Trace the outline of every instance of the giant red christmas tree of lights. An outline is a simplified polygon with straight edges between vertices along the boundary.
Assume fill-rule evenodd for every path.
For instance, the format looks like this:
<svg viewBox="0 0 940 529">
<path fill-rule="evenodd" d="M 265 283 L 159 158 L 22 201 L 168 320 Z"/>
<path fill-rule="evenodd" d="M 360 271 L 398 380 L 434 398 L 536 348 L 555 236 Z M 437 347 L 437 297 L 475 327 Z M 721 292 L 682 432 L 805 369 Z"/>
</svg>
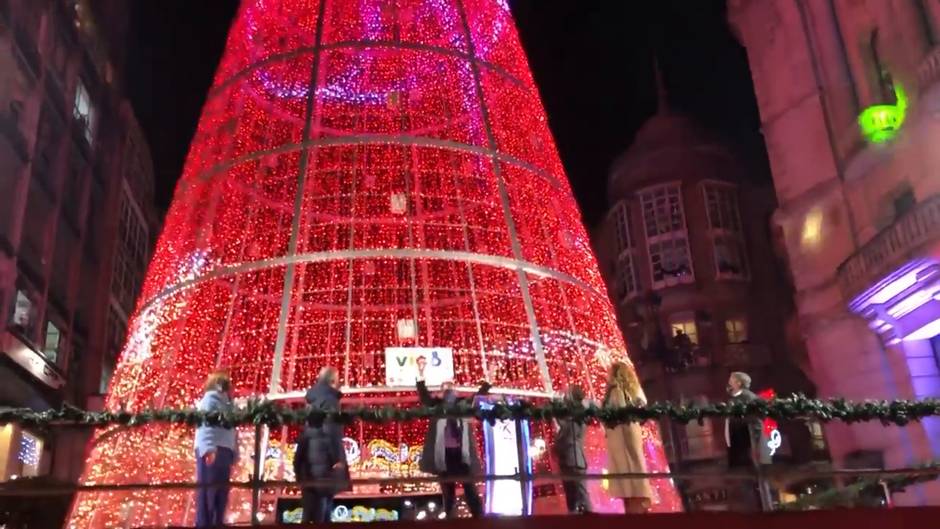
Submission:
<svg viewBox="0 0 940 529">
<path fill-rule="evenodd" d="M 495 368 L 497 388 L 510 395 L 548 396 L 571 382 L 585 383 L 598 398 L 609 361 L 628 357 L 505 0 L 243 0 L 195 136 L 108 395 L 108 408 L 190 407 L 197 400 L 205 375 L 216 366 L 228 367 L 241 394 L 281 398 L 308 387 L 322 365 L 339 365 L 347 390 L 397 397 L 406 393 L 400 388 L 383 388 L 386 346 L 451 347 L 457 384 L 470 385 Z M 84 483 L 155 483 L 193 480 L 192 429 L 154 424 L 145 428 L 98 431 L 83 478 Z M 193 491 L 154 490 L 78 494 L 68 524 L 77 528 L 162 525 L 192 521 Z M 668 470 L 655 427 L 649 425 L 646 450 L 651 471 Z M 678 509 L 680 504 L 669 481 L 660 480 L 656 509 Z M 247 521 L 248 493 L 233 492 L 231 519 Z M 603 451 L 594 447 L 594 471 L 603 467 Z M 247 479 L 250 461 L 244 461 L 235 478 Z"/>
</svg>

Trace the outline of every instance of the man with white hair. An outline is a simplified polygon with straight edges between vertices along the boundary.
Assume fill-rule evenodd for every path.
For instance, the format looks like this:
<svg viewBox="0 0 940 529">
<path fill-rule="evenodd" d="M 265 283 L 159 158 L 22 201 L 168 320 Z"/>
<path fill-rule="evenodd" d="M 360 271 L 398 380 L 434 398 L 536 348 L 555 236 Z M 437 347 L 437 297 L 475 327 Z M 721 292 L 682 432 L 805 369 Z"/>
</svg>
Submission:
<svg viewBox="0 0 940 529">
<path fill-rule="evenodd" d="M 761 437 L 761 423 L 757 420 L 738 418 L 727 418 L 725 425 L 725 438 L 728 449 L 728 468 L 740 470 L 747 469 L 753 470 L 758 463 L 757 453 Z M 732 372 L 729 378 L 727 389 L 731 403 L 748 403 L 757 400 L 758 396 L 750 390 L 752 380 L 748 374 L 743 372 Z M 760 502 L 757 492 L 756 483 L 750 480 L 746 480 L 739 483 L 741 501 L 747 504 L 749 509 Z"/>
<path fill-rule="evenodd" d="M 728 449 L 728 468 L 753 468 L 754 462 L 753 450 L 757 447 L 760 437 L 760 426 L 757 422 L 744 419 L 728 418 L 725 424 L 725 438 Z M 750 390 L 751 378 L 746 372 L 732 372 L 729 378 L 727 389 L 732 403 L 748 403 L 758 399 L 757 395 Z"/>
</svg>

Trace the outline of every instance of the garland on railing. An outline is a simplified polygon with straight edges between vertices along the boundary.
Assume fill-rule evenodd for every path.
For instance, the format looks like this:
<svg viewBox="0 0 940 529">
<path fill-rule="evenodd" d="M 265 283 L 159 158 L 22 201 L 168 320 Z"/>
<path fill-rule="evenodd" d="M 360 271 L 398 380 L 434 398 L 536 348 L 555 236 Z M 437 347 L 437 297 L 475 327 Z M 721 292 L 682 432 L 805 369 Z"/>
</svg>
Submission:
<svg viewBox="0 0 940 529">
<path fill-rule="evenodd" d="M 866 491 L 886 487 L 892 492 L 902 491 L 909 486 L 934 480 L 940 477 L 940 462 L 931 462 L 915 468 L 921 472 L 911 474 L 861 479 L 845 487 L 828 489 L 819 493 L 802 496 L 798 500 L 781 505 L 782 509 L 790 511 L 796 511 L 812 509 L 828 509 L 840 507 L 856 507 L 862 496 Z"/>
<path fill-rule="evenodd" d="M 556 419 L 570 419 L 581 422 L 599 421 L 609 425 L 666 418 L 681 423 L 703 420 L 710 417 L 788 420 L 813 419 L 822 422 L 838 421 L 849 423 L 874 421 L 901 426 L 928 417 L 940 415 L 940 399 L 850 402 L 844 399 L 815 400 L 802 395 L 743 403 L 715 403 L 704 405 L 681 405 L 665 402 L 619 408 L 575 405 L 558 401 L 535 405 L 526 401 L 509 404 L 495 402 L 493 407 L 485 410 L 469 405 L 401 408 L 385 407 L 358 407 L 336 412 L 287 407 L 270 401 L 256 400 L 230 413 L 202 412 L 192 409 L 155 409 L 136 412 L 124 411 L 89 412 L 71 406 L 40 412 L 28 409 L 0 409 L 0 423 L 15 423 L 31 426 L 95 426 L 118 425 L 137 426 L 152 423 L 174 423 L 192 425 L 262 425 L 275 426 L 305 423 L 329 418 L 347 423 L 356 420 L 377 423 L 399 422 L 417 419 L 473 417 L 488 421 L 515 419 L 542 421 Z"/>
</svg>

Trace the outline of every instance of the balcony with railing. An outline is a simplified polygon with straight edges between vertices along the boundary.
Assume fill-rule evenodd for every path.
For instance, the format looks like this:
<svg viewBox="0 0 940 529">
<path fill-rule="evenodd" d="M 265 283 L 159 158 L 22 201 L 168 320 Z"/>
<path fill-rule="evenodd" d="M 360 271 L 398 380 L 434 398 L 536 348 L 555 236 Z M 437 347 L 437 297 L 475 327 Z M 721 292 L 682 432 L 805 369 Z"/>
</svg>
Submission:
<svg viewBox="0 0 940 529">
<path fill-rule="evenodd" d="M 761 344 L 742 343 L 713 346 L 702 346 L 694 345 L 688 348 L 674 347 L 667 347 L 658 355 L 650 355 L 640 358 L 641 361 L 657 360 L 661 362 L 668 372 L 686 372 L 714 368 L 721 368 L 722 372 L 729 368 L 749 368 L 762 367 L 770 364 L 772 360 L 772 353 L 769 347 Z"/>
<path fill-rule="evenodd" d="M 841 264 L 838 270 L 838 277 L 843 295 L 849 301 L 898 267 L 919 256 L 932 244 L 940 242 L 940 195 L 936 195 L 916 205 L 909 211 L 875 236 Z"/>
</svg>

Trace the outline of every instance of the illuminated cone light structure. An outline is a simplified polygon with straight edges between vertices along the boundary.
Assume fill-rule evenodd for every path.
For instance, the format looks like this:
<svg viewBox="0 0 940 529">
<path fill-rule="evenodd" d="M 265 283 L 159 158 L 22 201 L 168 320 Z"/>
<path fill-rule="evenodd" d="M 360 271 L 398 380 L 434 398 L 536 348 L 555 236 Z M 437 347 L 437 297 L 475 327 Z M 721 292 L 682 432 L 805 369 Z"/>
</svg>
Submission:
<svg viewBox="0 0 940 529">
<path fill-rule="evenodd" d="M 229 368 L 238 395 L 290 400 L 312 384 L 321 366 L 337 366 L 351 399 L 366 394 L 395 403 L 414 396 L 413 388 L 386 388 L 386 347 L 439 347 L 452 349 L 456 384 L 470 388 L 489 371 L 497 373 L 494 392 L 537 400 L 578 382 L 600 399 L 608 363 L 628 356 L 505 0 L 243 0 L 203 112 L 108 393 L 108 409 L 187 408 L 198 400 L 206 374 L 217 367 Z M 194 480 L 192 428 L 157 424 L 95 432 L 82 483 L 169 483 Z M 76 497 L 67 526 L 77 528 L 137 527 L 193 523 L 193 490 L 83 492 Z M 363 443 L 418 446 L 426 423 L 352 426 Z M 265 477 L 283 478 L 291 439 L 287 429 L 265 430 Z M 668 471 L 655 425 L 644 426 L 649 470 Z M 680 503 L 670 480 L 655 480 L 654 510 L 677 510 Z M 228 516 L 235 522 L 249 521 L 251 491 L 233 490 Z M 240 432 L 242 458 L 234 479 L 250 477 L 254 429 Z M 588 447 L 593 471 L 601 472 L 606 460 L 602 434 Z M 548 427 L 532 424 L 533 435 L 551 436 Z M 260 512 L 269 516 L 273 506 L 265 499 Z M 592 485 L 599 500 L 603 485 Z"/>
</svg>

